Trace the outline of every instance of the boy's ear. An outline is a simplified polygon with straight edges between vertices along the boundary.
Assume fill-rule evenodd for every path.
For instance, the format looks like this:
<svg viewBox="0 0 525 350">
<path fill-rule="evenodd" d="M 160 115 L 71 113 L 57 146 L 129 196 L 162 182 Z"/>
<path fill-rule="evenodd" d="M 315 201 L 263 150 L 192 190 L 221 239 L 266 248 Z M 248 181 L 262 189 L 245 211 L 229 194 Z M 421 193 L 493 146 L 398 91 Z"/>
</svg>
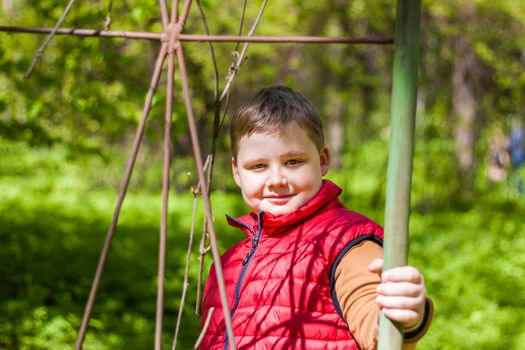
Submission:
<svg viewBox="0 0 525 350">
<path fill-rule="evenodd" d="M 236 161 L 235 157 L 232 157 L 232 172 L 235 183 L 240 187 L 240 178 Z"/>
<path fill-rule="evenodd" d="M 321 171 L 323 176 L 326 175 L 330 167 L 330 153 L 328 148 L 326 147 L 324 147 L 320 152 L 320 161 Z"/>
</svg>

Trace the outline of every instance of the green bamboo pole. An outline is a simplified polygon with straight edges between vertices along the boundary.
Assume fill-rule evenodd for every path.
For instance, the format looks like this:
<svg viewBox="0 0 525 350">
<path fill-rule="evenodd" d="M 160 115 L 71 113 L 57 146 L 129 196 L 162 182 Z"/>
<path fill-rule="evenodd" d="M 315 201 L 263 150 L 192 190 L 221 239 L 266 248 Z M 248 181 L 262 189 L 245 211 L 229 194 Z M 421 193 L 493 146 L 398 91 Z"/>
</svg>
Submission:
<svg viewBox="0 0 525 350">
<path fill-rule="evenodd" d="M 390 146 L 387 177 L 387 184 L 385 216 L 384 269 L 405 265 L 407 261 L 408 226 L 410 210 L 410 195 L 416 106 L 418 71 L 420 19 L 421 0 L 397 0 L 395 47 L 393 67 L 393 77 L 391 101 L 391 121 Z M 403 330 L 401 325 L 394 323 L 381 313 L 379 325 L 379 350 L 401 350 L 403 343 Z"/>
</svg>

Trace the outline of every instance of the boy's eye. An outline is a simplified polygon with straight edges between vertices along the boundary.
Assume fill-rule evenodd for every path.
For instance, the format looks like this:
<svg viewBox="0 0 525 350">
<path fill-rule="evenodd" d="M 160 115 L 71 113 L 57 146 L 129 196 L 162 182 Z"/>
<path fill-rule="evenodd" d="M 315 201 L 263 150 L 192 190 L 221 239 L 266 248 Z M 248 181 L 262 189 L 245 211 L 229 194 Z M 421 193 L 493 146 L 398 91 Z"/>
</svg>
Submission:
<svg viewBox="0 0 525 350">
<path fill-rule="evenodd" d="M 289 159 L 291 160 L 287 160 L 286 163 L 288 165 L 297 165 L 304 162 L 302 161 L 304 160 L 294 159 Z"/>
<path fill-rule="evenodd" d="M 265 166 L 265 164 L 261 163 L 258 163 L 250 165 L 250 167 L 248 168 L 253 169 L 263 169 Z"/>
</svg>

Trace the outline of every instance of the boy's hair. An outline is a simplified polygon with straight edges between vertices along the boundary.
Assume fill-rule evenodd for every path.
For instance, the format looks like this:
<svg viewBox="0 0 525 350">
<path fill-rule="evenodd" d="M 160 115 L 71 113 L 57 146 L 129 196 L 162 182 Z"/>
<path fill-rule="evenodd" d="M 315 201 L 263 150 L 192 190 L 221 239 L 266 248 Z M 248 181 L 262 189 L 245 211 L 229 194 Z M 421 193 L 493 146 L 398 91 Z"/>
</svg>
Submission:
<svg viewBox="0 0 525 350">
<path fill-rule="evenodd" d="M 286 126 L 293 122 L 295 122 L 308 133 L 311 140 L 315 143 L 316 147 L 320 150 L 324 147 L 324 139 L 322 123 L 318 113 L 309 101 L 296 91 L 284 86 L 275 86 L 261 89 L 250 94 L 238 109 L 231 121 L 230 132 L 231 149 L 234 158 L 237 156 L 239 142 L 242 137 L 248 135 L 255 133 L 278 134 L 282 133 Z"/>
</svg>

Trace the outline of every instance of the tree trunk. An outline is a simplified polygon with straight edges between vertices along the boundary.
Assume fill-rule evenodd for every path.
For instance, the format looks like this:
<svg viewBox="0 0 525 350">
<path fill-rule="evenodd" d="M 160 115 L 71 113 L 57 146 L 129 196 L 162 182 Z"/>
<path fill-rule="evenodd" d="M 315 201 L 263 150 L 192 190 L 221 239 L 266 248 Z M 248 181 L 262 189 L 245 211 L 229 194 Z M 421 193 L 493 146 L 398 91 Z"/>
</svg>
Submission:
<svg viewBox="0 0 525 350">
<path fill-rule="evenodd" d="M 13 14 L 13 1 L 11 0 L 2 0 L 3 9 L 7 16 L 9 16 Z"/>
<path fill-rule="evenodd" d="M 455 42 L 455 48 L 457 54 L 452 77 L 452 100 L 453 116 L 457 118 L 454 133 L 456 149 L 456 156 L 458 163 L 458 174 L 460 181 L 460 186 L 467 191 L 471 190 L 473 186 L 474 175 L 477 161 L 475 155 L 475 143 L 477 132 L 477 126 L 478 116 L 473 82 L 470 78 L 470 73 L 475 63 L 474 55 L 468 46 L 467 38 L 463 35 L 459 35 Z"/>
<path fill-rule="evenodd" d="M 344 107 L 342 101 L 339 100 L 341 99 L 337 99 L 331 103 L 329 116 L 328 119 L 328 130 L 327 134 L 328 138 L 327 143 L 329 148 L 331 152 L 331 168 L 338 170 L 342 169 L 342 160 L 343 148 L 344 132 L 343 117 Z"/>
</svg>

